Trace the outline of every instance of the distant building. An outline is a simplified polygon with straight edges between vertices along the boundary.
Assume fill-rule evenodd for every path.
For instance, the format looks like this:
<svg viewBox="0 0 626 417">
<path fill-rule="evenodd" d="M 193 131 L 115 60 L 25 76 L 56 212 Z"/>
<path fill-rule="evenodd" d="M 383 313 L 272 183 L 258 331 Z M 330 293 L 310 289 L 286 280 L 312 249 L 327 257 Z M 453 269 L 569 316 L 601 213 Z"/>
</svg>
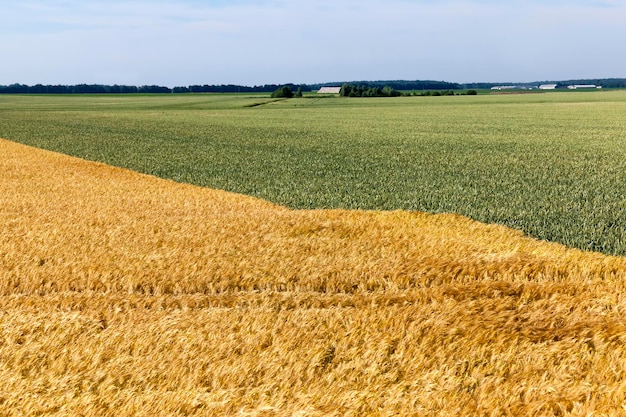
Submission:
<svg viewBox="0 0 626 417">
<path fill-rule="evenodd" d="M 558 84 L 543 84 L 538 87 L 538 88 L 542 90 L 551 90 L 556 89 L 557 85 Z"/>
<path fill-rule="evenodd" d="M 339 94 L 341 90 L 341 87 L 322 87 L 318 90 L 318 94 Z"/>
<path fill-rule="evenodd" d="M 591 85 L 570 85 L 569 84 L 568 89 L 588 89 L 601 88 L 601 86 Z"/>
<path fill-rule="evenodd" d="M 501 90 L 516 89 L 520 89 L 523 87 L 512 85 L 508 86 L 495 86 L 490 89 L 493 90 Z"/>
</svg>

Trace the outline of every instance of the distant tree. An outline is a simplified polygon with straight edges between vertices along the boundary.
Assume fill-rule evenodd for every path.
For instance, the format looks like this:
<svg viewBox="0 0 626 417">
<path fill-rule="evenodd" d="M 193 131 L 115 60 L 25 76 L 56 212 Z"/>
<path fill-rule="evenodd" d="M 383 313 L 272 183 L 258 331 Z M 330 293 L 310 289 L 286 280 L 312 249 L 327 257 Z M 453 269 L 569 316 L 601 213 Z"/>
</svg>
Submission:
<svg viewBox="0 0 626 417">
<path fill-rule="evenodd" d="M 361 93 L 361 97 L 379 97 L 383 95 L 383 91 L 378 87 L 369 87 L 371 88 L 363 89 L 365 90 Z"/>
<path fill-rule="evenodd" d="M 295 95 L 294 94 L 292 90 L 289 86 L 282 86 L 275 90 L 271 95 L 272 98 L 291 98 Z"/>
<path fill-rule="evenodd" d="M 302 91 L 302 87 L 298 87 L 298 88 L 295 94 L 295 97 L 302 97 L 303 95 Z"/>
<path fill-rule="evenodd" d="M 354 87 L 353 85 L 346 83 L 344 83 L 341 88 L 340 91 L 340 96 L 342 96 L 346 97 L 350 96 Z"/>
<path fill-rule="evenodd" d="M 362 86 L 356 86 L 351 89 L 349 95 L 351 97 L 360 97 L 362 96 L 364 91 L 364 87 Z"/>
<path fill-rule="evenodd" d="M 5 93 L 16 94 L 24 94 L 28 93 L 28 87 L 27 85 L 19 84 L 12 84 L 5 88 Z"/>
<path fill-rule="evenodd" d="M 346 97 L 393 97 L 402 95 L 402 93 L 396 90 L 392 87 L 387 85 L 383 88 L 379 87 L 381 86 L 373 85 L 368 87 L 368 85 L 361 85 L 355 86 L 351 84 L 344 83 L 340 91 L 340 95 Z"/>
<path fill-rule="evenodd" d="M 382 95 L 388 97 L 394 97 L 402 95 L 400 94 L 402 93 L 389 86 L 385 86 L 382 90 Z"/>
<path fill-rule="evenodd" d="M 145 86 L 138 87 L 138 88 L 137 92 L 142 93 L 149 93 L 153 94 L 158 93 L 169 93 L 173 92 L 167 87 L 160 86 L 154 85 L 143 85 Z"/>
<path fill-rule="evenodd" d="M 46 94 L 47 92 L 47 87 L 41 84 L 37 84 L 37 85 L 30 87 L 27 90 L 29 94 Z"/>
<path fill-rule="evenodd" d="M 467 93 L 467 95 L 477 95 L 477 91 L 475 90 L 468 90 Z"/>
</svg>

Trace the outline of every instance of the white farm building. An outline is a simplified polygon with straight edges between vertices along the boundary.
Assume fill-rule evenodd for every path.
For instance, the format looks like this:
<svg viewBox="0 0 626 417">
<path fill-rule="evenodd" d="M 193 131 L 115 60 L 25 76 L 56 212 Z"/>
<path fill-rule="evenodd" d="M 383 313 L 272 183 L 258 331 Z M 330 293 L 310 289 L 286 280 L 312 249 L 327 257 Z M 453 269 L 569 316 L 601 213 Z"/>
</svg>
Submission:
<svg viewBox="0 0 626 417">
<path fill-rule="evenodd" d="M 568 89 L 599 89 L 603 88 L 601 86 L 582 84 L 578 84 L 580 85 L 570 85 L 569 84 Z"/>
<path fill-rule="evenodd" d="M 522 88 L 520 86 L 510 85 L 505 85 L 501 86 L 494 86 L 490 89 L 493 90 L 505 90 L 514 89 L 518 89 Z"/>
<path fill-rule="evenodd" d="M 557 84 L 543 84 L 538 87 L 538 88 L 542 90 L 553 90 L 557 88 Z"/>
<path fill-rule="evenodd" d="M 321 87 L 318 91 L 317 93 L 320 94 L 339 94 L 341 90 L 341 87 Z"/>
</svg>

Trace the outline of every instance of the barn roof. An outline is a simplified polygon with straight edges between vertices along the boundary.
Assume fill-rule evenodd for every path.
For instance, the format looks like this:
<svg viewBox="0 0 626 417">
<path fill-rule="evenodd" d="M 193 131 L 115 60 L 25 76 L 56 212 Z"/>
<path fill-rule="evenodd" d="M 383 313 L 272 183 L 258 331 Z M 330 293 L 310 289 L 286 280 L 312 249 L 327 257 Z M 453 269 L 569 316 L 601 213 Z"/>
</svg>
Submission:
<svg viewBox="0 0 626 417">
<path fill-rule="evenodd" d="M 329 86 L 331 87 L 321 87 L 318 91 L 318 93 L 333 94 L 339 94 L 341 89 L 341 87 L 335 87 Z"/>
</svg>

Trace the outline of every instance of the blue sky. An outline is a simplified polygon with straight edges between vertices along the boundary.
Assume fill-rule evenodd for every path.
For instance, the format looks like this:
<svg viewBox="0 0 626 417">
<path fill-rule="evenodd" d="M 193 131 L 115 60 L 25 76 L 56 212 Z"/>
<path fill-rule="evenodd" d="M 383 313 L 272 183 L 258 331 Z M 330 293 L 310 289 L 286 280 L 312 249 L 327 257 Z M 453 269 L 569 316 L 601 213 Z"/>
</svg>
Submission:
<svg viewBox="0 0 626 417">
<path fill-rule="evenodd" d="M 401 79 L 430 79 L 457 82 L 519 82 L 581 78 L 626 77 L 626 57 L 623 44 L 626 37 L 626 0 L 581 0 L 565 1 L 513 0 L 505 2 L 492 0 L 236 0 L 232 1 L 166 0 L 93 0 L 24 0 L 13 2 L 1 0 L 3 22 L 0 26 L 0 84 L 71 84 L 86 83 L 182 86 L 197 84 L 223 84 L 309 83 L 350 80 Z"/>
</svg>

